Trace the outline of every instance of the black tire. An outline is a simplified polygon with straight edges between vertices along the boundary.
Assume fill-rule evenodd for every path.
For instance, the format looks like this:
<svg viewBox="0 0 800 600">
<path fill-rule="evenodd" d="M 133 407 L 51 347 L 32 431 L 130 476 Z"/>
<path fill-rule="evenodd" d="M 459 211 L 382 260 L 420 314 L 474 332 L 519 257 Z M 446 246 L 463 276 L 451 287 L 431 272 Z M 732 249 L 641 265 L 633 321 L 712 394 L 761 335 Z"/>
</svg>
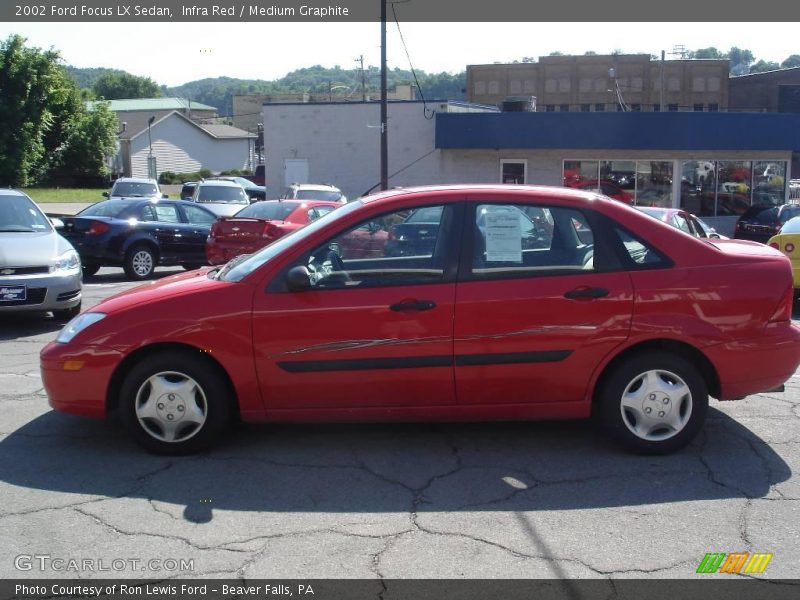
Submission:
<svg viewBox="0 0 800 600">
<path fill-rule="evenodd" d="M 134 367 L 126 376 L 121 387 L 119 405 L 121 420 L 136 442 L 151 452 L 166 455 L 180 455 L 198 452 L 207 448 L 215 442 L 230 423 L 232 411 L 232 394 L 215 364 L 210 364 L 208 360 L 187 353 L 161 352 L 148 357 Z M 158 396 L 160 380 L 180 387 L 165 388 Z M 175 427 L 168 426 L 174 419 Z"/>
<path fill-rule="evenodd" d="M 666 352 L 654 351 L 631 357 L 615 367 L 604 379 L 598 396 L 600 416 L 606 430 L 615 440 L 626 448 L 639 454 L 667 454 L 682 448 L 694 439 L 704 423 L 708 408 L 708 390 L 704 379 L 690 361 L 680 356 Z"/>
<path fill-rule="evenodd" d="M 153 275 L 157 261 L 157 257 L 155 252 L 151 246 L 143 244 L 137 244 L 130 248 L 126 253 L 123 267 L 126 275 L 129 279 L 136 280 L 144 280 L 149 278 Z"/>
<path fill-rule="evenodd" d="M 52 310 L 55 319 L 59 321 L 69 321 L 80 313 L 81 309 L 81 303 L 78 303 L 76 306 L 68 309 Z"/>
<path fill-rule="evenodd" d="M 93 276 L 100 270 L 101 266 L 100 264 L 89 263 L 82 265 L 82 274 L 84 278 Z"/>
<path fill-rule="evenodd" d="M 185 270 L 190 271 L 195 270 L 201 268 L 206 265 L 199 263 L 193 264 L 189 264 L 187 263 L 185 264 L 181 264 L 181 267 Z"/>
</svg>

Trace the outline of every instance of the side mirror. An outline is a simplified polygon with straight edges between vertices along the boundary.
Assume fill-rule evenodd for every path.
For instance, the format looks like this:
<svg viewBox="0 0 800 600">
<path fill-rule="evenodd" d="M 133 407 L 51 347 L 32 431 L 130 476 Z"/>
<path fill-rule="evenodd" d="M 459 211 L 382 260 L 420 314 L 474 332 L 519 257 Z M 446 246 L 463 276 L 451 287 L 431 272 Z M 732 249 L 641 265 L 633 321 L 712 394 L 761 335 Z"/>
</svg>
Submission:
<svg viewBox="0 0 800 600">
<path fill-rule="evenodd" d="M 163 192 L 162 197 L 166 199 L 170 197 L 169 196 L 167 193 L 164 193 Z"/>
<path fill-rule="evenodd" d="M 300 265 L 290 269 L 287 274 L 287 286 L 290 291 L 303 291 L 311 288 L 311 280 L 310 273 L 307 267 Z"/>
<path fill-rule="evenodd" d="M 65 224 L 64 223 L 60 218 L 54 217 L 50 217 L 50 221 L 52 225 L 56 230 L 60 230 L 64 228 Z"/>
<path fill-rule="evenodd" d="M 107 191 L 103 192 L 102 191 L 102 196 L 106 198 L 109 198 L 109 192 Z"/>
</svg>

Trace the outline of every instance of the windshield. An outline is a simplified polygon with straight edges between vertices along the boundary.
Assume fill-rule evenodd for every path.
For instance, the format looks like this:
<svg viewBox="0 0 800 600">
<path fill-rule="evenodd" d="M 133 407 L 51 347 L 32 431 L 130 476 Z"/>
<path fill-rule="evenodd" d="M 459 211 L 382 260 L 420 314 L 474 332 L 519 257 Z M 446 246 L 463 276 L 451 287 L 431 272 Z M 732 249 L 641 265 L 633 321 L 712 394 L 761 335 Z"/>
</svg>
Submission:
<svg viewBox="0 0 800 600">
<path fill-rule="evenodd" d="M 0 232 L 42 232 L 51 230 L 50 223 L 37 207 L 27 196 L 19 195 L 1 195 L 0 200 Z"/>
<path fill-rule="evenodd" d="M 234 203 L 248 204 L 249 200 L 243 189 L 239 186 L 202 185 L 198 187 L 196 200 L 199 202 L 211 202 Z"/>
<path fill-rule="evenodd" d="M 318 190 L 297 190 L 296 199 L 334 201 L 339 201 L 342 196 L 341 192 Z"/>
<path fill-rule="evenodd" d="M 225 281 L 238 282 L 255 270 L 293 245 L 302 243 L 307 237 L 312 236 L 319 230 L 326 227 L 331 223 L 345 217 L 355 209 L 364 205 L 360 200 L 347 204 L 339 209 L 331 211 L 307 225 L 284 236 L 243 260 L 228 270 L 224 266 L 219 273 L 218 278 Z"/>
<path fill-rule="evenodd" d="M 116 182 L 112 189 L 111 196 L 138 197 L 146 197 L 159 195 L 155 184 L 143 182 Z"/>
</svg>

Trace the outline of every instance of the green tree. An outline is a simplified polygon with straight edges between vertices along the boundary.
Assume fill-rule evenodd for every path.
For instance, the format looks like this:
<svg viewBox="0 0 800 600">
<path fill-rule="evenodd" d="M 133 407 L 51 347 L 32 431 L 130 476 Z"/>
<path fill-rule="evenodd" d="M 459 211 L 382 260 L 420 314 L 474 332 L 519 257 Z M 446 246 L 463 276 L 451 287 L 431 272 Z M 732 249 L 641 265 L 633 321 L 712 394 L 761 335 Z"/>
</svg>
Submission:
<svg viewBox="0 0 800 600">
<path fill-rule="evenodd" d="M 800 55 L 795 54 L 790 56 L 781 63 L 780 68 L 791 68 L 800 66 Z"/>
<path fill-rule="evenodd" d="M 107 157 L 111 156 L 117 151 L 117 140 L 116 131 L 118 124 L 116 115 L 110 110 L 108 102 L 94 102 L 90 111 L 84 108 L 72 123 L 59 153 L 56 168 L 61 171 L 71 175 L 89 177 L 110 175 L 110 169 L 107 163 Z"/>
<path fill-rule="evenodd" d="M 780 69 L 780 66 L 777 62 L 760 60 L 759 61 L 751 65 L 749 69 L 749 73 L 758 73 Z"/>
<path fill-rule="evenodd" d="M 139 77 L 126 73 L 111 72 L 100 75 L 93 84 L 92 89 L 97 97 L 107 100 L 138 98 L 152 98 L 161 96 L 161 88 L 152 79 L 145 77 Z"/>
<path fill-rule="evenodd" d="M 690 57 L 694 59 L 722 59 L 729 57 L 714 47 L 708 47 L 690 53 Z"/>
<path fill-rule="evenodd" d="M 25 39 L 18 35 L 12 35 L 0 44 L 0 186 L 25 186 L 40 180 L 52 166 L 56 151 L 62 144 L 75 116 L 82 108 L 78 89 L 59 63 L 59 54 L 53 50 L 44 51 L 38 48 L 25 48 Z"/>
</svg>

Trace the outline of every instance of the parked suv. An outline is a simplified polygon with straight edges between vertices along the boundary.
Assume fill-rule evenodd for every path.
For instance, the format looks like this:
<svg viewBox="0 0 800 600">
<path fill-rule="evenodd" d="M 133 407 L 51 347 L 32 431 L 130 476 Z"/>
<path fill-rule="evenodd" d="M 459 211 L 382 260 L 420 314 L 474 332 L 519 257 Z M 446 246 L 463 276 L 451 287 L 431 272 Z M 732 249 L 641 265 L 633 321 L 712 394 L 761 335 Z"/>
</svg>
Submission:
<svg viewBox="0 0 800 600">
<path fill-rule="evenodd" d="M 735 230 L 734 238 L 754 241 L 766 244 L 770 238 L 778 233 L 784 223 L 793 217 L 800 215 L 800 205 L 793 205 L 785 204 L 780 206 L 760 205 L 752 206 L 744 212 L 737 222 Z"/>
<path fill-rule="evenodd" d="M 343 194 L 339 188 L 329 184 L 308 184 L 292 183 L 285 191 L 281 198 L 286 199 L 315 200 L 319 200 L 339 202 L 343 204 L 347 202 L 347 197 Z"/>
<path fill-rule="evenodd" d="M 168 198 L 168 195 L 162 193 L 157 180 L 148 178 L 134 178 L 120 178 L 115 181 L 110 192 L 104 192 L 103 196 L 110 199 L 133 198 Z"/>
</svg>

